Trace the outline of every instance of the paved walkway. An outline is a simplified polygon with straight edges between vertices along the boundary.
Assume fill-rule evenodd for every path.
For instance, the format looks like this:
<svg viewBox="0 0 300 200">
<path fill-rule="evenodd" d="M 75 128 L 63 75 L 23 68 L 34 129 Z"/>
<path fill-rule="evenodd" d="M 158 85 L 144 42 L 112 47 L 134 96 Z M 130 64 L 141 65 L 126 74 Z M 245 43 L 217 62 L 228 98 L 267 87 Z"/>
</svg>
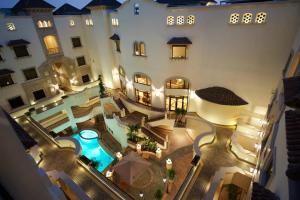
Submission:
<svg viewBox="0 0 300 200">
<path fill-rule="evenodd" d="M 56 170 L 59 171 L 63 171 L 70 176 L 70 178 L 82 188 L 91 199 L 100 200 L 104 200 L 114 199 L 109 195 L 112 195 L 107 189 L 103 187 L 103 185 L 96 180 L 91 176 L 81 167 L 76 163 L 74 152 L 72 150 L 60 149 L 54 145 L 44 138 L 38 130 L 34 127 L 23 117 L 19 122 L 22 127 L 29 133 L 29 135 L 37 141 L 40 148 L 44 155 L 43 160 L 40 164 L 39 167 L 43 168 L 46 171 Z"/>
<path fill-rule="evenodd" d="M 222 167 L 230 167 L 234 166 L 239 167 L 243 169 L 248 169 L 249 165 L 238 160 L 227 150 L 226 145 L 232 134 L 232 130 L 227 128 L 221 127 L 216 127 L 216 134 L 217 138 L 213 144 L 204 146 L 201 148 L 202 156 L 201 158 L 204 164 L 204 165 L 197 179 L 192 188 L 188 197 L 189 200 L 196 200 L 203 199 L 206 193 L 209 189 L 211 180 L 216 172 Z"/>
</svg>

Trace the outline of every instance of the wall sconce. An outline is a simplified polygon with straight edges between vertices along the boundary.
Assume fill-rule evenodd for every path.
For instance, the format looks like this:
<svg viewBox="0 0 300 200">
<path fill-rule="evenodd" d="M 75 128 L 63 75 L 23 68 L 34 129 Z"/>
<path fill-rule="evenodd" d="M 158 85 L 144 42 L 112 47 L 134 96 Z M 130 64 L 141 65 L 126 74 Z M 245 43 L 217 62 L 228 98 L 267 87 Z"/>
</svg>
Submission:
<svg viewBox="0 0 300 200">
<path fill-rule="evenodd" d="M 158 97 L 162 95 L 164 88 L 165 87 L 162 87 L 158 89 L 153 86 L 152 85 L 152 89 L 155 96 Z"/>
<path fill-rule="evenodd" d="M 193 99 L 195 99 L 197 96 L 194 90 L 190 90 L 190 97 Z"/>
<path fill-rule="evenodd" d="M 128 80 L 126 77 L 126 83 L 127 81 L 126 86 L 128 89 L 133 89 L 133 82 Z"/>
</svg>

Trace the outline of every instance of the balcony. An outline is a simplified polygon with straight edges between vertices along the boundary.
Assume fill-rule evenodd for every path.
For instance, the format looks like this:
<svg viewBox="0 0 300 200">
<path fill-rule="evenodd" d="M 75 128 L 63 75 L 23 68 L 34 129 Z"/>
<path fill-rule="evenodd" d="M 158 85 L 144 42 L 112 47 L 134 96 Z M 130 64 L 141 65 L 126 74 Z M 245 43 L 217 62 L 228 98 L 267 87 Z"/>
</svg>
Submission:
<svg viewBox="0 0 300 200">
<path fill-rule="evenodd" d="M 48 49 L 48 53 L 49 55 L 58 54 L 60 52 L 58 47 L 54 47 L 56 48 L 48 48 L 47 51 Z"/>
</svg>

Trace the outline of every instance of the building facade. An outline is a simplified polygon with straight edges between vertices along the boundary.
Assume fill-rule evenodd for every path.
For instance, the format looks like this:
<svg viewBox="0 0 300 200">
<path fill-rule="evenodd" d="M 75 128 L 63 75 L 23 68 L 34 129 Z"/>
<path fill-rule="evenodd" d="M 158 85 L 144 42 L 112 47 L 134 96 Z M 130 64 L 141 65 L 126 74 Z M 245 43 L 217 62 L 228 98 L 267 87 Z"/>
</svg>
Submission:
<svg viewBox="0 0 300 200">
<path fill-rule="evenodd" d="M 103 75 L 106 86 L 112 88 L 122 88 L 129 98 L 145 105 L 173 111 L 177 108 L 183 108 L 196 113 L 208 120 L 218 124 L 235 124 L 238 113 L 243 109 L 262 114 L 266 112 L 269 100 L 278 82 L 295 36 L 299 22 L 299 4 L 294 2 L 271 2 L 236 4 L 220 6 L 175 6 L 171 4 L 149 1 L 128 1 L 120 5 L 105 5 L 92 3 L 88 5 L 90 12 L 66 5 L 53 13 L 52 5 L 42 5 L 20 10 L 16 4 L 15 9 L 2 11 L 1 20 L 2 27 L 1 32 L 1 68 L 3 72 L 1 90 L 1 105 L 11 111 L 57 95 L 60 89 L 64 90 L 96 80 L 99 74 Z M 214 86 L 227 88 L 245 100 L 249 104 L 233 108 L 201 100 L 194 94 L 196 90 Z M 215 114 L 211 114 L 209 110 L 216 110 Z M 19 46 L 20 55 L 16 55 Z"/>
</svg>

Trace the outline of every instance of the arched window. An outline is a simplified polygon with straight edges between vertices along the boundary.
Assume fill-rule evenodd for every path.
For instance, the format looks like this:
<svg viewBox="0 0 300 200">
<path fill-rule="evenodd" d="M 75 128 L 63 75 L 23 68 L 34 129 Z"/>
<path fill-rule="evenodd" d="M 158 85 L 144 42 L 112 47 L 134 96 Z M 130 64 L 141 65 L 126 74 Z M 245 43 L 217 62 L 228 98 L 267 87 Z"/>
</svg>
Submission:
<svg viewBox="0 0 300 200">
<path fill-rule="evenodd" d="M 180 78 L 175 78 L 173 79 L 167 80 L 166 83 L 166 88 L 169 89 L 189 89 L 189 82 L 187 80 Z"/>
<path fill-rule="evenodd" d="M 57 41 L 55 36 L 51 35 L 46 36 L 44 38 L 44 42 L 49 54 L 54 54 L 59 53 L 59 49 Z"/>
<path fill-rule="evenodd" d="M 138 2 L 137 4 L 136 2 L 134 5 L 134 15 L 139 15 L 140 11 Z"/>
<path fill-rule="evenodd" d="M 48 23 L 48 27 L 52 27 L 52 24 L 50 20 L 48 20 L 47 25 Z"/>
<path fill-rule="evenodd" d="M 37 24 L 39 28 L 43 28 L 43 24 L 42 21 L 39 20 L 37 23 Z"/>
<path fill-rule="evenodd" d="M 119 66 L 119 75 L 123 76 L 124 78 L 125 76 L 125 71 L 123 67 L 121 66 Z"/>
<path fill-rule="evenodd" d="M 48 27 L 48 25 L 47 21 L 43 21 L 43 27 L 45 27 L 43 28 Z"/>
<path fill-rule="evenodd" d="M 140 55 L 139 50 L 139 45 L 137 41 L 135 41 L 134 44 L 134 55 Z"/>
<path fill-rule="evenodd" d="M 151 79 L 146 75 L 138 73 L 139 74 L 135 74 L 134 77 L 134 82 L 137 83 L 147 85 L 151 85 Z"/>
</svg>

